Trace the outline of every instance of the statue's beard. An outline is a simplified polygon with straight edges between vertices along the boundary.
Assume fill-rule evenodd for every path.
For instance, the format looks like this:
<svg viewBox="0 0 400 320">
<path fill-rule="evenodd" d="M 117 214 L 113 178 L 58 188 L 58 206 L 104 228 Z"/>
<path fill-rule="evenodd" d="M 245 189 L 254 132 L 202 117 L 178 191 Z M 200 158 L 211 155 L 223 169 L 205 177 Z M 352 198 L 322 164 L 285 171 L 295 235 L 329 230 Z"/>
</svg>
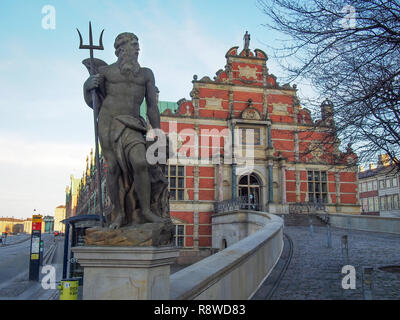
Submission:
<svg viewBox="0 0 400 320">
<path fill-rule="evenodd" d="M 120 55 L 118 60 L 118 64 L 122 75 L 128 76 L 132 76 L 136 74 L 139 70 L 140 66 L 137 60 L 137 56 L 133 53 L 132 52 L 122 51 Z"/>
</svg>

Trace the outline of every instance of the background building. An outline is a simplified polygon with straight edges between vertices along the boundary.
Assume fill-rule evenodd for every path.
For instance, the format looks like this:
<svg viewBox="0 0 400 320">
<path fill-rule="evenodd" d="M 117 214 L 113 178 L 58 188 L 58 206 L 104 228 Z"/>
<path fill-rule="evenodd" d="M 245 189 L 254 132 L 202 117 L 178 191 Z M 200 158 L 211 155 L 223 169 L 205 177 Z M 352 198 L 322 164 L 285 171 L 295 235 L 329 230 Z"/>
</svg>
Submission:
<svg viewBox="0 0 400 320">
<path fill-rule="evenodd" d="M 2 217 L 1 219 L 0 217 L 0 234 L 6 232 L 10 234 L 13 233 L 20 233 L 24 232 L 24 221 L 25 220 L 6 217 Z"/>
<path fill-rule="evenodd" d="M 56 231 L 64 233 L 65 231 L 65 224 L 60 221 L 64 221 L 62 220 L 66 219 L 66 206 L 62 205 L 56 207 L 54 215 L 54 231 Z"/>
<path fill-rule="evenodd" d="M 360 202 L 361 206 L 361 214 L 372 215 L 376 215 L 390 217 L 400 217 L 400 207 L 399 203 L 400 191 L 400 173 L 396 170 L 396 166 L 390 163 L 388 155 L 379 155 L 377 166 L 371 163 L 368 170 L 366 170 L 362 167 L 360 167 L 359 178 Z"/>
</svg>

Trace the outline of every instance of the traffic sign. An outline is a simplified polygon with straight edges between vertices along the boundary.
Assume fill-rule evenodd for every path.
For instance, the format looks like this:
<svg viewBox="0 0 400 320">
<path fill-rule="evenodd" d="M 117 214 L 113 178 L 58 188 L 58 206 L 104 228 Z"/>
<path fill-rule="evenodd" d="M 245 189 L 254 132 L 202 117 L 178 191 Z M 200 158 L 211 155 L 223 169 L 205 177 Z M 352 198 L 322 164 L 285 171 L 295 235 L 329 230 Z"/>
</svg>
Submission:
<svg viewBox="0 0 400 320">
<path fill-rule="evenodd" d="M 30 253 L 29 276 L 29 280 L 39 281 L 40 257 L 41 259 L 40 251 L 42 222 L 43 220 L 41 215 L 32 215 L 32 225 L 31 244 Z"/>
<path fill-rule="evenodd" d="M 42 215 L 33 215 L 32 217 L 32 221 L 33 223 L 37 222 L 41 222 L 39 223 L 43 222 L 43 218 Z"/>
<path fill-rule="evenodd" d="M 32 225 L 32 230 L 41 230 L 42 223 L 40 222 L 33 222 Z"/>
</svg>

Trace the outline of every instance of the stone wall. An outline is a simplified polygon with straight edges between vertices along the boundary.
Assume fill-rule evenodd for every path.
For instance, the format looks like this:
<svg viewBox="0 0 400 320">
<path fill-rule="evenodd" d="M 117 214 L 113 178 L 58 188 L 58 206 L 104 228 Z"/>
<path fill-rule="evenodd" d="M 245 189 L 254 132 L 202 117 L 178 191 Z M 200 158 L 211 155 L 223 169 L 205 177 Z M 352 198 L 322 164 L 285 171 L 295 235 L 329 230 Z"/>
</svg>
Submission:
<svg viewBox="0 0 400 320">
<path fill-rule="evenodd" d="M 330 220 L 331 225 L 336 227 L 343 228 L 348 228 L 358 230 L 389 233 L 400 234 L 400 218 L 379 217 L 375 216 L 356 215 L 336 214 L 329 214 Z"/>
<path fill-rule="evenodd" d="M 241 212 L 236 211 L 213 216 L 213 230 L 219 230 L 219 240 L 215 242 L 221 244 L 224 234 L 229 247 L 217 253 L 171 275 L 170 286 L 170 300 L 214 300 L 218 299 L 227 300 L 249 299 L 255 293 L 259 286 L 269 274 L 279 259 L 283 248 L 283 221 L 280 217 L 266 213 L 249 211 Z M 221 227 L 222 225 L 235 227 L 229 228 L 227 234 Z M 237 242 L 233 243 L 236 238 Z"/>
</svg>

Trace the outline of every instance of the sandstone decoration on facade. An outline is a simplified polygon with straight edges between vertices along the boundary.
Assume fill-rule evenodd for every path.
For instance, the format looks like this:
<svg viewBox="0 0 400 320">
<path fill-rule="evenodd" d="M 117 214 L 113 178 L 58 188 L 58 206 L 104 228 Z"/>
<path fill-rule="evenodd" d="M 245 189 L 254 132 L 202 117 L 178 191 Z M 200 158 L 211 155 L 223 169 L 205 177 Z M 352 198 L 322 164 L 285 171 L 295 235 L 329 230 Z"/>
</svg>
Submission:
<svg viewBox="0 0 400 320">
<path fill-rule="evenodd" d="M 207 109 L 214 110 L 223 110 L 222 105 L 222 99 L 218 98 L 214 97 L 209 98 L 205 98 L 206 102 L 205 108 Z"/>
<path fill-rule="evenodd" d="M 239 76 L 242 77 L 249 79 L 254 78 L 252 79 L 257 79 L 257 70 L 256 68 L 252 68 L 248 66 L 244 67 L 238 66 L 239 72 Z"/>
<path fill-rule="evenodd" d="M 310 154 L 311 152 L 312 157 L 311 161 L 314 162 L 323 162 L 322 156 L 324 155 L 324 149 L 322 145 L 317 141 L 312 141 L 310 144 L 309 149 L 308 147 Z"/>
<path fill-rule="evenodd" d="M 262 118 L 259 111 L 254 107 L 250 106 L 249 106 L 241 113 L 241 117 L 242 119 L 251 120 L 261 120 Z"/>
</svg>

